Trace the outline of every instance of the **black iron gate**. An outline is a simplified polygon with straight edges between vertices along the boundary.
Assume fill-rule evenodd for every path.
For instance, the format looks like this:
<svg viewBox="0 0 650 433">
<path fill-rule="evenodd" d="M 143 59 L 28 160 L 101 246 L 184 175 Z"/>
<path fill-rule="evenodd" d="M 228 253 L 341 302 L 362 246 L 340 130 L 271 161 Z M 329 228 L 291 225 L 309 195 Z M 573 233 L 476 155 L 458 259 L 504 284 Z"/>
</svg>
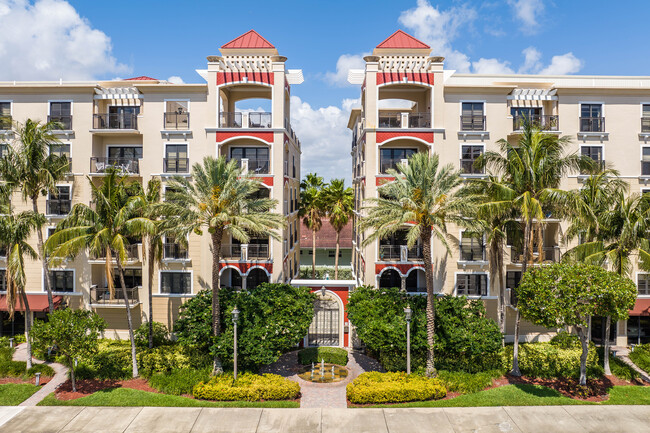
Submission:
<svg viewBox="0 0 650 433">
<path fill-rule="evenodd" d="M 328 298 L 324 299 L 317 299 L 314 304 L 314 318 L 308 332 L 308 346 L 339 346 L 339 316 L 340 312 L 338 303 L 333 299 Z"/>
</svg>

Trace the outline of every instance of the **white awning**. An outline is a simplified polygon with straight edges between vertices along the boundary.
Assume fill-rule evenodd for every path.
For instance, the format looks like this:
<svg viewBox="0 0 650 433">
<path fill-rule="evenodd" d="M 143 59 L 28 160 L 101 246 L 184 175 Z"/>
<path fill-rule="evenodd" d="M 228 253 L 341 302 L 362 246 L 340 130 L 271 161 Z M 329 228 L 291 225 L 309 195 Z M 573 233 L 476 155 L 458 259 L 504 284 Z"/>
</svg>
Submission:
<svg viewBox="0 0 650 433">
<path fill-rule="evenodd" d="M 518 88 L 513 90 L 511 94 L 507 96 L 507 100 L 526 101 L 545 101 L 558 100 L 557 94 L 557 89 L 528 89 Z"/>
<path fill-rule="evenodd" d="M 304 81 L 303 75 L 303 71 L 300 69 L 289 69 L 286 74 L 286 76 L 287 82 L 291 85 L 295 85 L 302 84 Z"/>
<path fill-rule="evenodd" d="M 117 88 L 106 88 L 100 87 L 95 89 L 94 99 L 98 100 L 103 99 L 117 99 L 121 100 L 126 99 L 142 99 L 142 95 L 137 88 L 133 87 Z"/>
<path fill-rule="evenodd" d="M 365 78 L 365 70 L 363 69 L 350 69 L 348 72 L 348 79 L 347 79 L 349 83 L 355 85 L 362 85 Z"/>
</svg>

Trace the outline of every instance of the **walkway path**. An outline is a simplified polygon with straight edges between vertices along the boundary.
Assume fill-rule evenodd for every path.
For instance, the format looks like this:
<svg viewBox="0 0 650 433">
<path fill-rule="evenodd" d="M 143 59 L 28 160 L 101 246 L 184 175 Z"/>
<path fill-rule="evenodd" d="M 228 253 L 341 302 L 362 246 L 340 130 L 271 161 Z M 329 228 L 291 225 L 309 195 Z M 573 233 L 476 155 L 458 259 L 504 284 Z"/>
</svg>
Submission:
<svg viewBox="0 0 650 433">
<path fill-rule="evenodd" d="M 453 433 L 485 432 L 532 433 L 645 432 L 650 431 L 650 406 L 597 406 L 484 407 L 450 408 L 330 409 L 279 409 L 140 407 L 0 407 L 0 433 L 62 433 L 66 432 L 139 433 L 205 433 L 209 432 L 238 433 L 312 433 L 415 433 L 430 432 Z"/>
<path fill-rule="evenodd" d="M 55 391 L 57 387 L 64 383 L 67 379 L 68 368 L 59 363 L 49 363 L 32 358 L 34 363 L 39 364 L 45 363 L 54 369 L 55 375 L 51 380 L 29 398 L 21 403 L 19 406 L 34 406 L 45 398 L 46 396 Z M 13 356 L 13 360 L 18 361 L 27 361 L 27 347 L 26 343 L 23 343 L 18 345 Z"/>
<path fill-rule="evenodd" d="M 640 374 L 640 377 L 646 382 L 650 383 L 650 377 L 647 372 L 641 369 L 635 364 L 633 362 L 629 357 L 630 349 L 626 347 L 617 347 L 619 346 L 611 348 L 615 352 L 617 357 Z"/>
</svg>

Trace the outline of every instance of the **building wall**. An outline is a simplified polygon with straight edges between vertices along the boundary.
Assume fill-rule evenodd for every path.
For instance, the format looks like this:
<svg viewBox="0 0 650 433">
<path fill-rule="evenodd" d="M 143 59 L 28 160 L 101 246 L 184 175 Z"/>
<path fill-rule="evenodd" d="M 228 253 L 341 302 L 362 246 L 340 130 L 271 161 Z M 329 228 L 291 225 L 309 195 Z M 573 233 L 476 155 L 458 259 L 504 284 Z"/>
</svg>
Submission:
<svg viewBox="0 0 650 433">
<path fill-rule="evenodd" d="M 335 266 L 335 249 L 320 249 L 316 249 L 316 266 Z M 351 268 L 352 250 L 348 248 L 340 248 L 339 267 L 344 268 Z M 300 251 L 300 260 L 302 266 L 311 266 L 312 262 L 312 258 L 311 249 L 302 248 Z"/>
</svg>

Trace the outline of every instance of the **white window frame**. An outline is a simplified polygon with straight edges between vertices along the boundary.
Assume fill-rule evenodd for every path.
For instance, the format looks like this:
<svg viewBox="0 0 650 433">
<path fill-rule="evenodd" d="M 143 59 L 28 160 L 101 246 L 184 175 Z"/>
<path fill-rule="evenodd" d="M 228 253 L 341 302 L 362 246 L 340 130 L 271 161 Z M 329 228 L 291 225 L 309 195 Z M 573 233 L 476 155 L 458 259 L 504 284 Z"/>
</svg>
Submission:
<svg viewBox="0 0 650 433">
<path fill-rule="evenodd" d="M 605 153 L 605 148 L 604 144 L 588 143 L 581 143 L 580 146 L 580 156 L 582 156 L 582 149 L 588 147 L 600 147 L 601 149 L 602 161 L 600 162 L 606 162 L 607 161 Z"/>
<path fill-rule="evenodd" d="M 643 150 L 646 148 L 650 149 L 650 145 L 644 145 L 640 146 L 640 157 L 639 161 L 640 165 L 639 168 L 639 172 L 640 176 L 645 177 L 650 177 L 650 175 L 643 175 L 642 171 L 643 159 Z"/>
<path fill-rule="evenodd" d="M 459 256 L 458 261 L 463 263 L 474 264 L 480 264 L 488 262 L 487 253 L 488 255 L 487 246 L 487 240 L 485 234 L 482 235 L 483 249 L 483 254 L 486 260 L 471 261 L 467 261 L 462 259 L 462 241 L 464 232 L 469 230 L 465 229 L 461 229 L 459 232 L 458 244 L 459 250 Z"/>
<path fill-rule="evenodd" d="M 187 270 L 183 269 L 181 270 L 159 270 L 158 277 L 158 296 L 171 297 L 185 297 L 194 295 L 193 288 L 194 290 L 193 270 L 191 269 Z M 166 293 L 162 292 L 162 273 L 190 273 L 190 289 L 188 293 Z"/>
<path fill-rule="evenodd" d="M 496 299 L 496 296 L 493 296 L 490 292 L 490 277 L 489 272 L 483 271 L 458 271 L 454 273 L 454 296 L 465 296 L 469 299 Z M 480 295 L 459 295 L 457 291 L 458 289 L 458 279 L 459 275 L 486 275 L 486 283 L 487 295 L 484 296 Z"/>
<path fill-rule="evenodd" d="M 635 274 L 635 280 L 634 282 L 637 289 L 637 298 L 647 299 L 650 298 L 650 294 L 640 294 L 638 288 L 638 281 L 639 275 L 645 275 L 649 278 L 647 279 L 650 280 L 650 272 L 646 272 L 638 271 Z"/>
<path fill-rule="evenodd" d="M 74 158 L 73 157 L 73 149 L 72 142 L 71 142 L 68 140 L 62 140 L 58 143 L 54 143 L 56 144 L 69 145 L 70 149 L 70 159 Z M 49 153 L 47 154 L 51 154 L 51 146 L 48 151 Z"/>
<path fill-rule="evenodd" d="M 51 103 L 70 103 L 70 116 L 74 115 L 73 111 L 74 109 L 74 102 L 73 100 L 59 99 L 55 99 L 53 100 L 48 100 L 47 107 L 47 115 L 50 116 L 51 114 Z"/>
<path fill-rule="evenodd" d="M 0 100 L 0 103 L 9 103 L 10 105 L 10 116 L 14 117 L 13 116 L 13 112 L 14 104 L 13 100 Z"/>
<path fill-rule="evenodd" d="M 462 149 L 463 146 L 479 146 L 483 148 L 482 154 L 484 155 L 486 151 L 486 146 L 485 142 L 471 143 L 461 142 L 459 146 L 459 169 L 462 170 L 462 164 L 461 166 L 463 152 Z M 460 173 L 460 177 L 470 177 L 468 178 L 477 177 L 484 177 L 488 174 L 484 173 L 475 173 L 477 174 L 469 173 Z"/>
<path fill-rule="evenodd" d="M 61 292 L 52 290 L 53 294 L 61 295 L 82 294 L 77 292 L 76 287 L 76 268 L 51 268 L 47 270 L 50 272 L 73 272 L 73 287 L 72 291 Z M 42 272 L 43 277 L 42 290 L 40 293 L 46 292 L 45 287 L 45 283 L 44 279 L 47 278 L 43 270 Z"/>
</svg>

